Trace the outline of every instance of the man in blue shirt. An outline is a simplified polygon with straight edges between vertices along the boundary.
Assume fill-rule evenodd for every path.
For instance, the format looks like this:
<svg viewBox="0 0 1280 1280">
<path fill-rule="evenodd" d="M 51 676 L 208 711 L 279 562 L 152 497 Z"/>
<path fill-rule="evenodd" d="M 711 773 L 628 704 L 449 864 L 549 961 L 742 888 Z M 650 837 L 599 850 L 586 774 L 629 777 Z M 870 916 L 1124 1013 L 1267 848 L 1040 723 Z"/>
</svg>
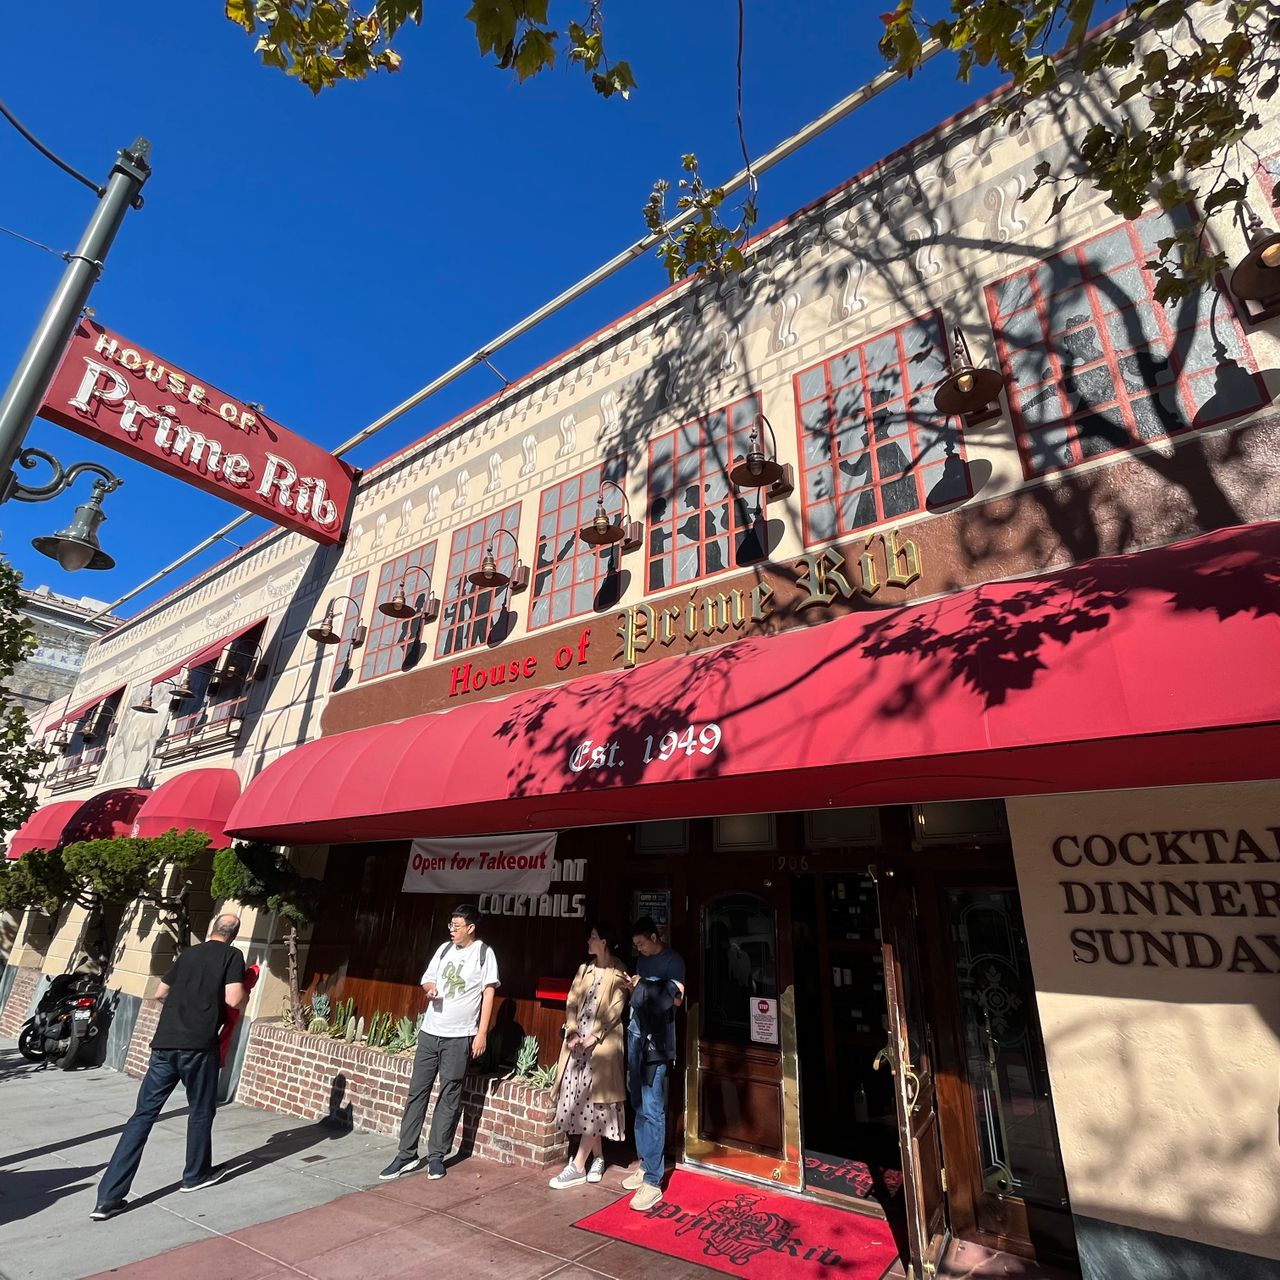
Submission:
<svg viewBox="0 0 1280 1280">
<path fill-rule="evenodd" d="M 638 956 L 637 973 L 629 978 L 632 990 L 628 1043 L 629 1088 L 635 1115 L 635 1145 L 643 1166 L 623 1181 L 623 1186 L 636 1191 L 629 1205 L 640 1212 L 651 1208 L 662 1200 L 661 1186 L 665 1170 L 666 1105 L 668 1076 L 676 1058 L 675 1011 L 683 1002 L 685 990 L 685 965 L 682 957 L 663 943 L 654 919 L 644 915 L 632 925 L 633 945 Z"/>
</svg>

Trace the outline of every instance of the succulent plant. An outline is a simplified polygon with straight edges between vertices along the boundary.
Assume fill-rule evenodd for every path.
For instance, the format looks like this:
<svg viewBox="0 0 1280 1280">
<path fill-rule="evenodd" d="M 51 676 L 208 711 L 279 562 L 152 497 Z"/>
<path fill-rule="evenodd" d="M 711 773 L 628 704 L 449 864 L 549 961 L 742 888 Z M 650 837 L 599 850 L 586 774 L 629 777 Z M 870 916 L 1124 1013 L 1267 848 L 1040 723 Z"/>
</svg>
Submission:
<svg viewBox="0 0 1280 1280">
<path fill-rule="evenodd" d="M 521 1042 L 512 1074 L 514 1078 L 521 1079 L 528 1078 L 537 1067 L 539 1048 L 539 1043 L 536 1037 L 531 1035 L 526 1035 Z"/>
<path fill-rule="evenodd" d="M 331 1003 L 328 995 L 320 993 L 313 996 L 310 1005 L 311 1020 L 323 1019 L 327 1026 L 331 1013 Z"/>
<path fill-rule="evenodd" d="M 557 1063 L 546 1066 L 537 1067 L 528 1075 L 528 1080 L 531 1085 L 537 1088 L 548 1090 L 554 1087 L 556 1081 L 558 1068 Z"/>
<path fill-rule="evenodd" d="M 353 1015 L 348 1021 L 345 1033 L 345 1040 L 349 1043 L 353 1043 L 356 1037 L 357 1021 Z"/>
<path fill-rule="evenodd" d="M 312 1016 L 307 1025 L 307 1031 L 312 1034 L 324 1035 L 328 1033 L 329 1029 L 329 1024 L 327 1018 L 320 1016 Z"/>
</svg>

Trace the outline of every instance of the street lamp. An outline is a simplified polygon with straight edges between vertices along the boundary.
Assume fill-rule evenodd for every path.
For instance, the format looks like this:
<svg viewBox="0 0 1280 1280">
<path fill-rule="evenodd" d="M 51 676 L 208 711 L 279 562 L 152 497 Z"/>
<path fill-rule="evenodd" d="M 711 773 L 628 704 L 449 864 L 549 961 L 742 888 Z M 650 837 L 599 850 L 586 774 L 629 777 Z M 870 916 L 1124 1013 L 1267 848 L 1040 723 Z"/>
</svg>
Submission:
<svg viewBox="0 0 1280 1280">
<path fill-rule="evenodd" d="M 53 468 L 53 478 L 44 486 L 23 486 L 11 472 L 10 496 L 16 501 L 35 502 L 48 500 L 66 490 L 81 473 L 95 473 L 102 478 L 95 480 L 89 501 L 77 507 L 72 522 L 57 533 L 32 539 L 32 546 L 38 551 L 56 560 L 65 571 L 72 572 L 83 569 L 104 570 L 115 567 L 115 560 L 100 548 L 96 531 L 106 517 L 101 508 L 103 498 L 121 485 L 124 481 L 97 463 L 81 462 L 64 469 L 56 458 L 42 450 L 28 447 L 20 452 L 16 461 L 24 468 L 34 467 L 39 459 Z"/>
<path fill-rule="evenodd" d="M 97 186 L 38 143 L 0 103 L 0 110 L 41 152 L 95 192 L 99 200 L 74 252 L 64 255 L 67 265 L 0 402 L 0 504 L 11 499 L 29 502 L 43 501 L 62 493 L 82 470 L 100 474 L 89 501 L 78 508 L 71 523 L 57 534 L 34 540 L 35 549 L 56 559 L 65 570 L 112 568 L 115 561 L 98 547 L 96 530 L 104 518 L 101 499 L 120 485 L 120 479 L 96 464 L 78 462 L 65 470 L 54 457 L 38 449 L 24 449 L 23 442 L 42 403 L 128 209 L 142 207 L 141 190 L 150 175 L 150 143 L 140 136 L 130 147 L 119 152 L 105 186 Z M 46 486 L 25 486 L 17 479 L 15 464 L 30 469 L 39 459 L 53 467 L 54 477 Z"/>
</svg>

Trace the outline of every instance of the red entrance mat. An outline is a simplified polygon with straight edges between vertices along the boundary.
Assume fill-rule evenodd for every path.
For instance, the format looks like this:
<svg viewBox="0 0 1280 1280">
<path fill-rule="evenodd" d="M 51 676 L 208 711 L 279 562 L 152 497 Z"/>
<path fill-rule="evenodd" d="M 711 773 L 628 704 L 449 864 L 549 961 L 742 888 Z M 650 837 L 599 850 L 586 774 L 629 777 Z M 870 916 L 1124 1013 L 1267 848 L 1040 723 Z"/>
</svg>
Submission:
<svg viewBox="0 0 1280 1280">
<path fill-rule="evenodd" d="M 793 1197 L 768 1193 L 705 1175 L 675 1171 L 658 1206 L 643 1213 L 630 1209 L 630 1195 L 576 1223 L 576 1227 L 751 1280 L 814 1280 L 839 1277 L 843 1280 L 880 1280 L 899 1256 L 887 1222 Z"/>
</svg>

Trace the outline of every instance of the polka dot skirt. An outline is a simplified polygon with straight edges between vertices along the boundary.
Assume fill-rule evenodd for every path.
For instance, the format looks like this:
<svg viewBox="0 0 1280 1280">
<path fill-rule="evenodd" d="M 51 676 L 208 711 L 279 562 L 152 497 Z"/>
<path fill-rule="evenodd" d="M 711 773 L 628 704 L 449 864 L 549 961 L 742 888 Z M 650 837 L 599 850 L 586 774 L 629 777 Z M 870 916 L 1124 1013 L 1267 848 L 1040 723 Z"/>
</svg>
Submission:
<svg viewBox="0 0 1280 1280">
<path fill-rule="evenodd" d="M 571 1135 L 600 1136 L 618 1142 L 624 1137 L 624 1103 L 594 1103 L 590 1101 L 593 1053 L 570 1053 L 560 1083 L 555 1120 L 556 1129 Z M 598 974 L 579 1011 L 578 1030 L 581 1036 L 591 1035 L 597 1006 L 602 974 Z"/>
</svg>

